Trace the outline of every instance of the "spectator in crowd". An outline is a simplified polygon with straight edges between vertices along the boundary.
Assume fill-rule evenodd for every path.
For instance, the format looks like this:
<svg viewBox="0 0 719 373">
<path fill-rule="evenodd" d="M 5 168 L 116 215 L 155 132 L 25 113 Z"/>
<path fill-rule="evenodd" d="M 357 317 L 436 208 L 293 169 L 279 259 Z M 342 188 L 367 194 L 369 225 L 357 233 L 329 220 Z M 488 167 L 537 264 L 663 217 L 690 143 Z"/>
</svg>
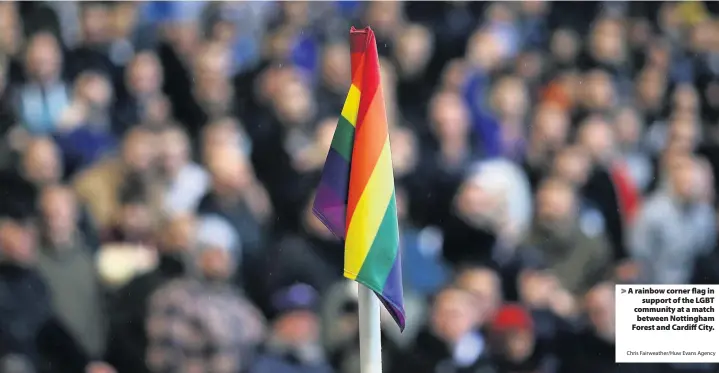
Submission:
<svg viewBox="0 0 719 373">
<path fill-rule="evenodd" d="M 63 166 L 61 154 L 56 144 L 51 138 L 43 137 L 37 137 L 29 141 L 23 154 L 19 171 L 22 177 L 37 188 L 40 188 L 57 183 L 63 178 Z"/>
<path fill-rule="evenodd" d="M 151 297 L 147 321 L 148 345 L 146 358 L 150 372 L 159 372 L 189 370 L 227 372 L 235 372 L 249 367 L 255 349 L 265 336 L 264 320 L 259 311 L 228 282 L 236 268 L 241 244 L 238 236 L 231 225 L 218 216 L 207 216 L 198 221 L 196 264 L 200 276 L 194 278 L 187 275 L 158 289 Z"/>
<path fill-rule="evenodd" d="M 600 233 L 591 229 L 597 227 L 582 227 L 577 221 L 577 201 L 576 193 L 571 185 L 558 179 L 545 179 L 540 185 L 537 194 L 537 210 L 533 228 L 528 238 L 527 244 L 538 248 L 546 259 L 547 263 L 555 273 L 562 287 L 574 294 L 582 294 L 607 275 L 608 268 L 611 258 L 611 252 L 604 236 Z"/>
<path fill-rule="evenodd" d="M 128 63 L 125 74 L 125 89 L 116 106 L 116 114 L 117 122 L 114 131 L 119 134 L 123 134 L 135 124 L 144 124 L 154 127 L 162 125 L 168 118 L 170 110 L 161 90 L 164 78 L 162 67 L 156 55 L 149 51 L 142 51 L 135 55 L 133 59 Z"/>
<path fill-rule="evenodd" d="M 428 329 L 420 333 L 415 344 L 404 359 L 394 362 L 398 372 L 410 371 L 421 372 L 433 372 L 439 369 L 448 369 L 459 372 L 480 373 L 498 372 L 490 361 L 488 344 L 483 335 L 476 330 L 477 317 L 475 309 L 478 303 L 476 298 L 472 293 L 458 288 L 451 287 L 440 291 L 435 300 Z M 408 366 L 412 368 L 407 370 Z"/>
<path fill-rule="evenodd" d="M 42 32 L 34 35 L 29 41 L 26 56 L 26 62 L 28 82 L 21 87 L 18 93 L 18 110 L 25 128 L 29 132 L 35 134 L 52 134 L 56 129 L 57 123 L 71 102 L 71 88 L 64 82 L 62 77 L 63 59 L 58 41 L 55 36 L 47 32 Z"/>
<path fill-rule="evenodd" d="M 349 70 L 351 65 L 349 49 L 347 45 L 343 43 L 337 43 L 335 44 L 326 46 L 323 51 L 320 83 L 317 94 L 318 98 L 319 112 L 321 116 L 334 116 L 341 112 L 346 94 L 346 87 L 348 86 L 351 73 Z"/>
<path fill-rule="evenodd" d="M 673 158 L 668 165 L 669 169 L 669 188 L 660 190 L 647 201 L 643 208 L 632 238 L 632 256 L 641 264 L 643 280 L 648 283 L 682 283 L 690 280 L 692 264 L 698 257 L 707 253 L 713 248 L 716 238 L 715 214 L 707 203 L 700 198 L 700 174 L 699 165 L 693 157 L 680 155 Z"/>
<path fill-rule="evenodd" d="M 494 351 L 498 356 L 498 372 L 529 372 L 540 371 L 545 372 L 554 371 L 556 362 L 541 350 L 547 345 L 538 344 L 535 334 L 533 322 L 530 313 L 520 305 L 508 304 L 499 309 L 490 326 L 490 332 Z"/>
<path fill-rule="evenodd" d="M 528 176 L 533 190 L 535 192 L 542 175 L 548 173 L 555 155 L 566 144 L 569 132 L 570 119 L 566 111 L 558 105 L 554 103 L 542 103 L 535 110 L 533 114 L 532 123 L 526 147 L 526 154 L 522 164 L 525 172 Z"/>
<path fill-rule="evenodd" d="M 531 315 L 537 345 L 547 353 L 557 353 L 558 347 L 562 342 L 563 332 L 567 329 L 571 329 L 571 326 L 576 319 L 577 306 L 576 302 L 559 283 L 556 277 L 548 267 L 543 263 L 536 262 L 522 270 L 517 276 L 517 299 L 520 303 Z"/>
<path fill-rule="evenodd" d="M 0 266 L 0 283 L 3 290 L 0 294 L 0 302 L 3 312 L 0 323 L 0 361 L 3 365 L 3 370 L 21 366 L 30 371 L 44 372 L 61 371 L 82 373 L 90 364 L 90 359 L 81 346 L 75 339 L 72 333 L 54 313 L 50 290 L 37 268 L 38 254 L 36 244 L 35 229 L 24 216 L 14 219 L 4 219 L 0 225 L 0 247 L 2 247 L 2 262 Z"/>
<path fill-rule="evenodd" d="M 615 117 L 614 123 L 618 147 L 622 161 L 626 163 L 628 171 L 639 191 L 644 192 L 647 190 L 650 183 L 652 169 L 651 158 L 646 153 L 645 144 L 643 144 L 641 136 L 645 128 L 645 126 L 637 110 L 628 106 L 620 108 Z"/>
<path fill-rule="evenodd" d="M 181 215 L 174 217 L 167 221 L 161 229 L 161 236 L 157 247 L 159 256 L 157 267 L 151 271 L 133 278 L 125 287 L 117 291 L 110 314 L 111 322 L 110 336 L 108 341 L 107 360 L 116 368 L 119 373 L 148 372 L 148 368 L 145 363 L 145 355 L 147 347 L 147 332 L 144 324 L 147 317 L 149 301 L 154 292 L 170 281 L 188 274 L 188 256 L 192 255 L 195 247 L 196 225 L 195 216 Z"/>
<path fill-rule="evenodd" d="M 589 177 L 591 162 L 586 150 L 580 146 L 575 145 L 571 145 L 563 148 L 555 154 L 551 172 L 553 176 L 571 184 L 574 188 L 578 189 L 585 185 Z M 602 213 L 591 200 L 581 195 L 577 195 L 578 211 L 580 224 L 589 229 L 599 233 L 606 234 L 606 224 Z"/>
<path fill-rule="evenodd" d="M 119 156 L 103 160 L 78 174 L 74 181 L 74 187 L 81 201 L 88 206 L 89 212 L 100 230 L 107 230 L 119 212 L 119 195 L 126 180 L 134 180 L 146 187 L 151 196 L 153 206 L 159 206 L 160 202 L 156 193 L 157 185 L 155 180 L 156 162 L 158 152 L 156 134 L 138 126 L 126 136 L 122 144 Z M 155 212 L 160 211 L 157 207 Z"/>
<path fill-rule="evenodd" d="M 80 169 L 96 161 L 115 148 L 115 139 L 111 132 L 113 124 L 110 110 L 114 92 L 110 82 L 107 77 L 95 72 L 82 72 L 75 81 L 74 96 L 68 107 L 62 114 L 58 121 L 58 130 L 56 136 L 59 145 L 69 167 Z"/>
<path fill-rule="evenodd" d="M 30 361 L 34 365 L 38 364 L 40 360 L 39 352 L 35 340 L 40 330 L 51 316 L 50 296 L 44 280 L 33 266 L 36 260 L 36 249 L 32 229 L 26 221 L 14 221 L 6 219 L 0 227 L 2 235 L 3 260 L 2 267 L 3 297 L 2 302 L 4 310 L 2 331 L 3 341 L 3 355 L 15 353 Z"/>
<path fill-rule="evenodd" d="M 199 158 L 205 164 L 210 156 L 213 148 L 227 146 L 234 147 L 240 150 L 240 152 L 249 157 L 252 152 L 252 141 L 249 137 L 245 128 L 242 123 L 235 118 L 231 117 L 226 117 L 213 122 L 204 127 L 198 148 L 200 151 Z"/>
<path fill-rule="evenodd" d="M 106 332 L 105 305 L 90 249 L 86 247 L 82 234 L 77 228 L 79 215 L 75 196 L 70 188 L 65 186 L 48 186 L 42 192 L 39 198 L 42 221 L 40 232 L 41 243 L 39 253 L 38 270 L 47 283 L 54 310 L 89 355 L 99 358 L 103 356 Z"/>
<path fill-rule="evenodd" d="M 76 77 L 82 72 L 89 69 L 101 71 L 110 76 L 117 77 L 117 70 L 110 57 L 111 47 L 113 37 L 112 33 L 114 13 L 113 7 L 109 4 L 101 2 L 94 3 L 81 4 L 79 8 L 79 20 L 81 37 L 77 46 L 72 49 L 69 54 L 70 65 L 68 72 L 72 77 Z"/>
<path fill-rule="evenodd" d="M 272 297 L 272 302 L 275 308 L 276 315 L 272 325 L 271 331 L 262 353 L 249 372 L 254 373 L 301 373 L 305 372 L 320 373 L 333 373 L 332 368 L 325 359 L 324 352 L 319 339 L 321 334 L 319 330 L 320 324 L 317 309 L 319 300 L 316 291 L 309 285 L 298 283 L 281 290 Z"/>
<path fill-rule="evenodd" d="M 157 221 L 154 217 L 152 209 L 148 200 L 148 192 L 145 185 L 140 180 L 134 179 L 126 179 L 121 189 L 119 196 L 119 206 L 112 222 L 101 235 L 103 243 L 112 243 L 151 244 L 155 242 L 155 230 L 157 225 Z"/>
<path fill-rule="evenodd" d="M 162 178 L 161 182 L 165 185 L 163 211 L 167 215 L 189 214 L 195 211 L 201 199 L 206 193 L 209 187 L 209 176 L 205 170 L 191 160 L 191 146 L 190 141 L 185 132 L 180 127 L 168 127 L 161 132 L 159 141 L 161 142 L 160 167 Z"/>
<path fill-rule="evenodd" d="M 624 165 L 616 162 L 616 155 L 615 136 L 610 123 L 601 114 L 592 114 L 584 119 L 580 124 L 577 136 L 578 143 L 586 151 L 590 161 L 590 172 L 585 184 L 581 186 L 580 193 L 602 212 L 607 237 L 613 250 L 613 258 L 620 259 L 626 257 L 624 228 L 631 220 L 636 208 L 636 191 L 632 184 L 626 185 L 628 175 L 626 175 Z"/>
<path fill-rule="evenodd" d="M 459 272 L 455 282 L 457 286 L 472 293 L 477 299 L 478 306 L 477 309 L 477 325 L 484 327 L 494 318 L 496 313 L 502 302 L 502 286 L 501 279 L 498 273 L 489 267 L 478 267 L 469 267 Z"/>
<path fill-rule="evenodd" d="M 263 246 L 265 238 L 265 228 L 272 214 L 272 207 L 265 190 L 256 179 L 248 159 L 235 147 L 220 147 L 210 150 L 206 161 L 211 180 L 211 185 L 208 191 L 201 199 L 197 208 L 200 214 L 215 214 L 221 216 L 229 222 L 240 236 L 244 251 L 248 254 L 257 253 Z"/>
</svg>

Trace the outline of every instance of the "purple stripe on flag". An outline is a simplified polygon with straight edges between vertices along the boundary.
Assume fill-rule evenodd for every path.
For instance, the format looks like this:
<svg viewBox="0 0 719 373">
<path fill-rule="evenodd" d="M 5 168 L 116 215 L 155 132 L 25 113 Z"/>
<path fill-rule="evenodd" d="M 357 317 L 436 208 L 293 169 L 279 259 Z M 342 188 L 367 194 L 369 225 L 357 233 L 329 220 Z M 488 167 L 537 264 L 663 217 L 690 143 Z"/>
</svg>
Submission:
<svg viewBox="0 0 719 373">
<path fill-rule="evenodd" d="M 321 183 L 326 184 L 339 196 L 346 196 L 348 193 L 350 168 L 349 164 L 341 154 L 333 148 L 330 148 L 327 156 L 322 175 Z"/>
<path fill-rule="evenodd" d="M 335 191 L 322 181 L 318 187 L 313 206 L 313 212 L 330 230 L 335 235 L 340 239 L 344 239 L 345 235 L 346 205 L 344 198 L 339 197 Z"/>
<path fill-rule="evenodd" d="M 392 315 L 395 320 L 400 326 L 401 329 L 404 329 L 405 323 L 405 312 L 403 306 L 402 271 L 401 273 L 401 253 L 398 251 L 394 261 L 393 265 L 387 278 L 380 298 Z"/>
</svg>

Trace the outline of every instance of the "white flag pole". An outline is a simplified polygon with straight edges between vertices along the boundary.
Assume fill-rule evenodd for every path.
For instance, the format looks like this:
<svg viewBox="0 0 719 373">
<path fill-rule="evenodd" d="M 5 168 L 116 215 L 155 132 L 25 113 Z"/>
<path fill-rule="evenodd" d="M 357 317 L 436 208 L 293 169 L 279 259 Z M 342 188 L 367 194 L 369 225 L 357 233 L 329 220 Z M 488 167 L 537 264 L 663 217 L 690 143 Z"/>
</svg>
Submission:
<svg viewBox="0 0 719 373">
<path fill-rule="evenodd" d="M 382 373 L 380 313 L 380 301 L 373 291 L 364 285 L 358 284 L 359 288 L 358 295 L 359 321 L 361 373 Z"/>
</svg>

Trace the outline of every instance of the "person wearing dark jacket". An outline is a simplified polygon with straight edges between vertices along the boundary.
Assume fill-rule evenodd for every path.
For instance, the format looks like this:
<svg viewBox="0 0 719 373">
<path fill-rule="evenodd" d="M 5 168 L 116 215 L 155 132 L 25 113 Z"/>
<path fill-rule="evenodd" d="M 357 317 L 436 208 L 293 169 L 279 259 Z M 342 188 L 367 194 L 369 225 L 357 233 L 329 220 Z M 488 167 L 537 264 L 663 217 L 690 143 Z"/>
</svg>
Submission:
<svg viewBox="0 0 719 373">
<path fill-rule="evenodd" d="M 627 255 L 625 244 L 625 226 L 636 207 L 636 199 L 635 186 L 631 183 L 625 185 L 620 182 L 626 182 L 622 164 L 615 161 L 616 156 L 613 135 L 611 124 L 602 117 L 593 115 L 589 117 L 580 124 L 577 135 L 579 145 L 586 149 L 591 159 L 590 170 L 585 184 L 580 187 L 579 193 L 586 200 L 596 206 L 603 216 L 607 238 L 611 246 L 613 259 L 624 259 Z M 620 186 L 628 187 L 628 190 L 623 190 Z"/>
<path fill-rule="evenodd" d="M 38 200 L 38 205 L 42 224 L 38 226 L 39 237 L 37 269 L 48 285 L 54 312 L 89 355 L 95 357 L 101 357 L 105 352 L 106 328 L 105 305 L 92 251 L 87 247 L 77 226 L 78 218 L 78 206 L 72 190 L 66 186 L 58 185 L 44 188 Z"/>
<path fill-rule="evenodd" d="M 41 275 L 35 270 L 36 252 L 33 230 L 25 220 L 6 219 L 0 225 L 0 298 L 0 365 L 0 371 L 6 371 L 9 365 L 21 363 L 39 373 L 83 373 L 90 362 L 87 355 L 54 314 L 51 304 L 50 293 Z"/>
<path fill-rule="evenodd" d="M 272 300 L 275 316 L 269 338 L 265 343 L 259 356 L 250 369 L 249 373 L 333 373 L 320 342 L 320 324 L 317 312 L 319 294 L 310 285 L 297 283 L 273 293 Z"/>
<path fill-rule="evenodd" d="M 267 272 L 273 274 L 267 278 L 266 293 L 271 293 L 279 289 L 281 285 L 295 281 L 301 281 L 311 286 L 321 293 L 325 292 L 334 284 L 342 279 L 343 257 L 344 253 L 341 241 L 332 234 L 312 212 L 312 202 L 315 198 L 311 198 L 301 215 L 302 227 L 299 234 L 289 234 L 278 241 L 277 245 L 271 248 L 266 255 L 268 265 Z"/>
<path fill-rule="evenodd" d="M 477 301 L 473 293 L 454 287 L 444 289 L 438 294 L 435 300 L 430 321 L 427 329 L 421 332 L 405 358 L 396 359 L 397 364 L 392 368 L 392 373 L 433 373 L 437 372 L 458 373 L 497 373 L 496 368 L 490 360 L 487 344 L 482 334 L 476 330 L 476 311 Z"/>
<path fill-rule="evenodd" d="M 548 267 L 553 271 L 562 287 L 573 294 L 580 295 L 587 291 L 591 286 L 604 279 L 608 272 L 611 258 L 611 251 L 605 236 L 596 232 L 577 221 L 577 195 L 571 184 L 557 178 L 548 178 L 541 183 L 537 195 L 535 221 L 525 243 L 527 246 L 534 247 L 541 253 Z"/>
<path fill-rule="evenodd" d="M 111 327 L 106 358 L 110 364 L 116 367 L 118 373 L 142 373 L 149 372 L 145 364 L 145 355 L 147 344 L 145 325 L 148 303 L 151 296 L 156 290 L 171 280 L 181 277 L 185 273 L 186 265 L 183 256 L 190 251 L 195 232 L 195 221 L 191 216 L 176 217 L 166 225 L 158 247 L 159 253 L 159 263 L 155 270 L 139 276 L 118 291 L 111 313 Z"/>
</svg>

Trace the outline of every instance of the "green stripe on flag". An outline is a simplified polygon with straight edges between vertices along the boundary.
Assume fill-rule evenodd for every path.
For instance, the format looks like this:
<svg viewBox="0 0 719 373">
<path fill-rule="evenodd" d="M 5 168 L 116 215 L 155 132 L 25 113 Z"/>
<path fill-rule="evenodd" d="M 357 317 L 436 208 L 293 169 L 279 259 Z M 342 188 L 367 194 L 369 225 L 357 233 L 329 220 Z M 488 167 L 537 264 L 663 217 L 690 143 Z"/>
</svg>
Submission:
<svg viewBox="0 0 719 373">
<path fill-rule="evenodd" d="M 345 160 L 350 161 L 353 148 L 355 127 L 345 118 L 340 116 L 332 141 L 331 147 L 341 155 Z"/>
<path fill-rule="evenodd" d="M 381 291 L 394 264 L 399 246 L 399 237 L 397 217 L 396 199 L 393 191 L 384 216 L 373 242 L 359 273 L 357 279 L 365 282 Z"/>
</svg>

